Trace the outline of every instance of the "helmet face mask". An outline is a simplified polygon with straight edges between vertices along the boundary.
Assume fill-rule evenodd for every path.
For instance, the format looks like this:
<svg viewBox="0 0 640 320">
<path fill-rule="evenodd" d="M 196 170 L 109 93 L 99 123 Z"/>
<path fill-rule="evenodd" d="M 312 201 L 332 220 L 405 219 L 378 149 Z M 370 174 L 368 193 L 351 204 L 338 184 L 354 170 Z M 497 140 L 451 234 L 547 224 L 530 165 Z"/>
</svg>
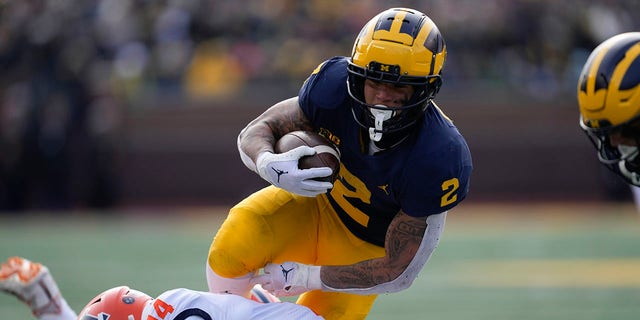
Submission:
<svg viewBox="0 0 640 320">
<path fill-rule="evenodd" d="M 622 156 L 618 148 L 611 145 L 610 140 L 608 134 L 600 133 L 602 132 L 597 133 L 589 130 L 585 130 L 585 132 L 593 144 L 597 151 L 598 160 L 604 164 L 609 165 L 614 164 L 622 160 Z"/>
<path fill-rule="evenodd" d="M 446 47 L 438 29 L 430 19 L 422 13 L 411 9 L 399 8 L 392 8 L 381 13 L 369 21 L 362 30 L 355 42 L 348 68 L 348 78 L 347 85 L 349 94 L 353 100 L 352 113 L 357 123 L 369 131 L 371 140 L 379 141 L 384 133 L 387 137 L 391 133 L 403 132 L 399 137 L 406 136 L 408 131 L 424 114 L 442 84 L 440 73 L 446 57 Z M 390 84 L 396 86 L 412 86 L 413 95 L 399 107 L 390 108 L 382 105 L 374 105 L 367 103 L 364 94 L 365 80 Z"/>
<path fill-rule="evenodd" d="M 582 128 L 594 145 L 597 150 L 599 161 L 605 164 L 613 164 L 620 161 L 633 159 L 638 153 L 637 151 L 640 144 L 640 117 L 628 123 L 605 129 L 597 130 L 587 127 L 581 119 L 579 123 Z M 631 143 L 611 143 L 611 135 L 619 136 L 624 140 Z"/>
<path fill-rule="evenodd" d="M 374 128 L 382 133 L 392 132 L 405 129 L 413 125 L 421 116 L 428 106 L 428 101 L 433 99 L 439 89 L 442 82 L 439 75 L 427 77 L 428 84 L 415 84 L 416 79 L 404 79 L 400 76 L 393 76 L 398 80 L 394 81 L 384 80 L 392 77 L 378 72 L 368 72 L 368 69 L 360 68 L 352 64 L 349 65 L 348 90 L 350 95 L 355 101 L 353 108 L 354 117 L 359 124 L 366 128 Z M 413 96 L 401 106 L 393 109 L 393 114 L 390 119 L 385 120 L 383 128 L 376 128 L 374 110 L 390 110 L 385 106 L 368 104 L 364 96 L 364 83 L 366 79 L 396 85 L 409 85 L 413 87 Z"/>
<path fill-rule="evenodd" d="M 626 182 L 636 186 L 640 186 L 640 153 L 638 146 L 640 143 L 640 136 L 635 136 L 635 140 L 634 145 L 629 145 L 617 144 L 615 147 L 611 142 L 610 134 L 614 132 L 608 131 L 595 131 L 586 129 L 584 130 L 597 151 L 598 160 L 606 167 L 624 179 Z M 626 133 L 620 132 L 621 136 Z M 584 126 L 581 120 L 580 125 Z"/>
</svg>

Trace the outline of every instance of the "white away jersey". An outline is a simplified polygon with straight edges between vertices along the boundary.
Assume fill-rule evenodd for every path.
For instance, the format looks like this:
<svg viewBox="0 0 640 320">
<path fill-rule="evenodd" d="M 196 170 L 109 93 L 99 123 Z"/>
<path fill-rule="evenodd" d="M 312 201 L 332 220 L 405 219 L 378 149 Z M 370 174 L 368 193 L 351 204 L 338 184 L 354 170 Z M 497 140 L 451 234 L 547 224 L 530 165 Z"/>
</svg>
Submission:
<svg viewBox="0 0 640 320">
<path fill-rule="evenodd" d="M 318 320 L 323 318 L 314 314 L 311 310 L 303 306 L 289 302 L 261 303 L 235 295 L 227 294 L 219 294 L 197 291 L 182 288 L 166 291 L 155 299 L 149 301 L 143 311 L 141 319 L 150 320 L 230 320 L 234 319 L 243 320 L 251 319 L 255 320 L 278 319 Z"/>
</svg>

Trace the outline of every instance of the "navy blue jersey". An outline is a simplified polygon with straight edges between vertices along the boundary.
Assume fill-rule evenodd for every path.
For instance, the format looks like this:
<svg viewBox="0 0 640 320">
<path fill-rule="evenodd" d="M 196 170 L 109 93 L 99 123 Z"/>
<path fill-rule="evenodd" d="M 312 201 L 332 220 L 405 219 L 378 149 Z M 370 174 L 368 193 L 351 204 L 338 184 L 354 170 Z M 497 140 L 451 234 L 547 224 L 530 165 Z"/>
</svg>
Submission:
<svg viewBox="0 0 640 320">
<path fill-rule="evenodd" d="M 341 163 L 340 176 L 327 196 L 331 204 L 347 227 L 358 237 L 373 244 L 383 246 L 386 232 L 390 222 L 400 210 L 411 216 L 422 217 L 447 211 L 462 201 L 467 196 L 472 168 L 471 155 L 465 140 L 452 123 L 436 105 L 432 103 L 413 134 L 398 146 L 374 155 L 369 155 L 364 144 L 368 144 L 368 137 L 352 117 L 351 104 L 355 103 L 350 97 L 347 90 L 347 57 L 336 57 L 322 63 L 305 82 L 299 93 L 299 101 L 301 108 L 317 130 L 338 145 L 341 153 Z"/>
</svg>

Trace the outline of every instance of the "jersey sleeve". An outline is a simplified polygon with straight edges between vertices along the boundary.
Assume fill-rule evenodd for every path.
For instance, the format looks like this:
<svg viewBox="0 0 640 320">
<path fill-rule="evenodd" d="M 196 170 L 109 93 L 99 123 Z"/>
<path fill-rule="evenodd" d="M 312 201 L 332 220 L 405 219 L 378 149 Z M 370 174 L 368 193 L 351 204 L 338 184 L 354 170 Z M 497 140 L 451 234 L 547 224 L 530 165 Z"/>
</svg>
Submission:
<svg viewBox="0 0 640 320">
<path fill-rule="evenodd" d="M 304 82 L 299 92 L 299 103 L 303 111 L 312 123 L 316 124 L 330 121 L 330 119 L 322 119 L 323 115 L 331 114 L 323 111 L 340 107 L 348 97 L 347 92 L 347 61 L 345 57 L 335 57 L 321 63 Z"/>
<path fill-rule="evenodd" d="M 472 164 L 470 152 L 466 143 L 461 135 L 455 135 L 444 141 L 440 141 L 440 147 L 430 150 L 439 150 L 438 152 L 422 153 L 418 151 L 414 153 L 412 162 L 417 164 L 423 161 L 424 165 L 407 165 L 404 172 L 406 182 L 401 191 L 400 201 L 403 211 L 409 215 L 418 217 L 431 215 L 447 211 L 454 207 L 466 198 L 468 193 Z"/>
</svg>

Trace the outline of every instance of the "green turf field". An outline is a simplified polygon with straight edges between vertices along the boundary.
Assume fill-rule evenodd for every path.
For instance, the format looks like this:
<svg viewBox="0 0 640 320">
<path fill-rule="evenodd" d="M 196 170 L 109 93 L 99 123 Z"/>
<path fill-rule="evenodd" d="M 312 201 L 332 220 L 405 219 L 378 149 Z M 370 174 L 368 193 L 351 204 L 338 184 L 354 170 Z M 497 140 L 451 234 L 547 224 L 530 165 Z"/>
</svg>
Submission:
<svg viewBox="0 0 640 320">
<path fill-rule="evenodd" d="M 369 319 L 439 319 L 456 320 L 483 319 L 490 320 L 563 319 L 637 319 L 640 315 L 640 217 L 631 205 L 609 206 L 598 204 L 566 205 L 533 204 L 519 205 L 463 205 L 450 213 L 440 246 L 412 287 L 404 292 L 380 296 Z M 147 209 L 128 212 L 92 214 L 80 212 L 67 214 L 32 214 L 21 218 L 0 216 L 0 260 L 12 255 L 21 255 L 48 265 L 71 306 L 79 312 L 87 300 L 104 289 L 125 283 L 153 295 L 175 286 L 205 290 L 204 263 L 210 241 L 222 218 L 224 209 L 172 210 L 159 211 Z M 10 295 L 0 295 L 0 319 L 32 319 L 27 309 Z"/>
</svg>

